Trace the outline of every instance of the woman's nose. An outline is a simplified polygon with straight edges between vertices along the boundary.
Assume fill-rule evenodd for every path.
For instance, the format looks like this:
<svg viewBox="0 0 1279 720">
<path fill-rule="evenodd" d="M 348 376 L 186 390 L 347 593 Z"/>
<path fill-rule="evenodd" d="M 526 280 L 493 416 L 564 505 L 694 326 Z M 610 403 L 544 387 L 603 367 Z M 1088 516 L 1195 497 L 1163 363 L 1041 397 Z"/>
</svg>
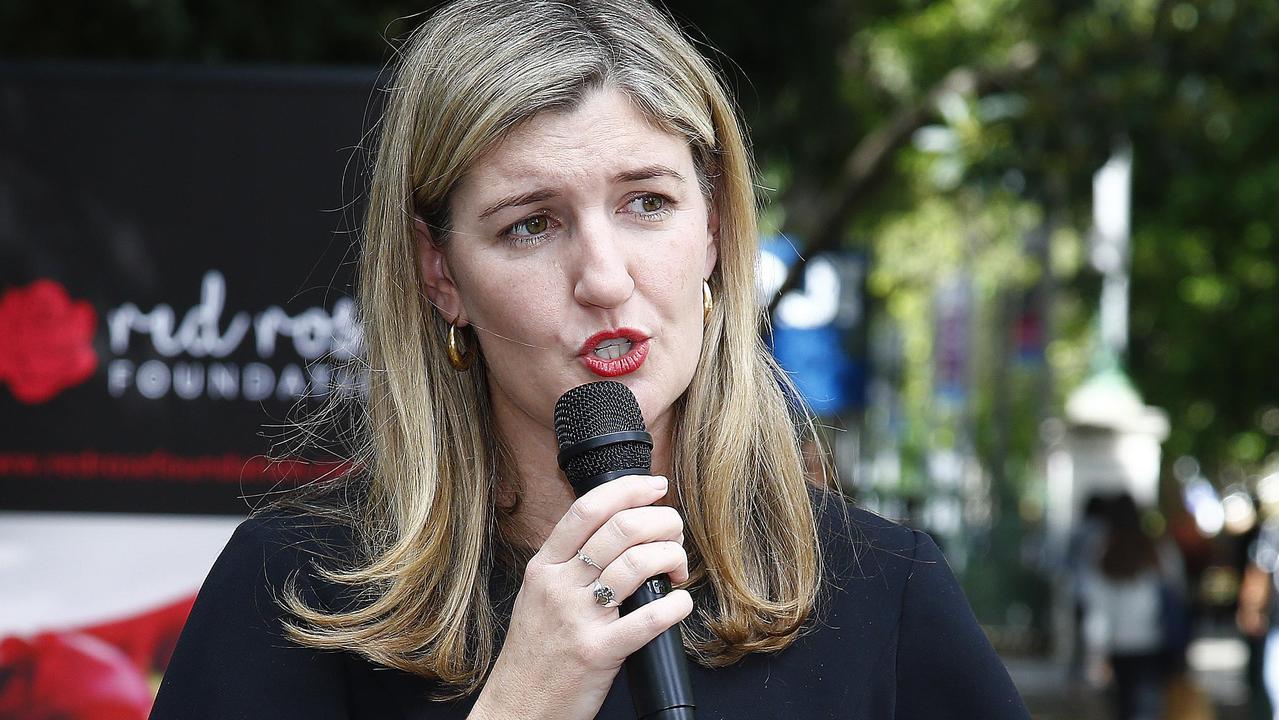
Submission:
<svg viewBox="0 0 1279 720">
<path fill-rule="evenodd" d="M 622 238 L 605 223 L 583 225 L 572 250 L 577 256 L 574 263 L 578 268 L 574 288 L 574 297 L 580 304 L 605 308 L 616 308 L 629 299 L 635 288 Z"/>
</svg>

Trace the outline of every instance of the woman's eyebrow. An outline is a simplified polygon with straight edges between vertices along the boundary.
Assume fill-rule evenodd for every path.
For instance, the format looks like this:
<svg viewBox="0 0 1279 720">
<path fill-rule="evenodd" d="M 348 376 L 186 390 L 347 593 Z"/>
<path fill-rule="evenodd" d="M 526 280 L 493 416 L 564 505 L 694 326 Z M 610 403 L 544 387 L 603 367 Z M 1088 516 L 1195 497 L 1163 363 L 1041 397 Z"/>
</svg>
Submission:
<svg viewBox="0 0 1279 720">
<path fill-rule="evenodd" d="M 548 188 L 544 188 L 528 192 L 515 194 L 503 198 L 483 210 L 479 215 L 479 219 L 483 220 L 508 207 L 517 207 L 544 201 L 559 196 L 560 192 Z M 623 183 L 641 181 L 661 177 L 669 177 L 683 183 L 685 178 L 676 171 L 664 165 L 655 164 L 620 172 L 615 175 L 613 179 L 614 183 Z"/>
<path fill-rule="evenodd" d="M 664 165 L 655 164 L 621 172 L 614 176 L 614 182 L 620 183 L 640 181 L 660 177 L 670 177 L 683 183 L 684 178 L 680 173 Z"/>
<path fill-rule="evenodd" d="M 549 189 L 540 189 L 529 192 L 516 194 L 505 197 L 482 211 L 479 215 L 479 219 L 483 220 L 503 209 L 509 207 L 516 207 L 544 201 L 558 196 L 559 192 Z"/>
</svg>

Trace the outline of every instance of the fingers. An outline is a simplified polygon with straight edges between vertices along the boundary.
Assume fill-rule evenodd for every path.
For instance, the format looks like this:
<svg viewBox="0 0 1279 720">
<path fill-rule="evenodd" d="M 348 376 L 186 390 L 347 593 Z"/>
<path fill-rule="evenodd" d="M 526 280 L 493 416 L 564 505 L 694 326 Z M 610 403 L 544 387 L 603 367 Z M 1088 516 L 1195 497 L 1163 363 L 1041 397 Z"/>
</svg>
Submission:
<svg viewBox="0 0 1279 720">
<path fill-rule="evenodd" d="M 611 644 L 619 651 L 621 658 L 630 655 L 669 628 L 675 625 L 688 616 L 693 611 L 693 601 L 689 593 L 682 589 L 674 589 L 668 595 L 643 606 L 613 622 L 609 627 Z"/>
<path fill-rule="evenodd" d="M 616 607 L 599 605 L 591 587 L 594 580 L 611 589 L 615 601 L 630 595 L 649 577 L 670 574 L 677 583 L 688 580 L 688 559 L 682 545 L 684 530 L 682 519 L 673 508 L 652 505 L 667 493 L 666 478 L 645 475 L 624 477 L 602 485 L 575 501 L 525 568 L 503 647 L 485 688 L 514 688 L 517 695 L 531 686 L 546 688 L 547 697 L 588 697 L 590 709 L 556 716 L 591 717 L 596 712 L 624 659 L 688 616 L 693 610 L 692 598 L 682 588 L 622 616 Z M 579 551 L 591 559 L 596 568 L 578 558 Z"/>
<path fill-rule="evenodd" d="M 673 541 L 663 541 L 629 547 L 617 560 L 606 566 L 598 581 L 613 589 L 618 603 L 633 594 L 638 587 L 651 577 L 669 574 L 672 581 L 677 584 L 688 580 L 687 554 L 682 545 Z"/>
<path fill-rule="evenodd" d="M 650 505 L 666 495 L 667 481 L 662 476 L 635 475 L 622 477 L 597 487 L 576 500 L 556 525 L 538 552 L 546 563 L 562 563 L 576 559 L 576 555 L 587 543 L 591 536 L 615 515 L 623 510 Z"/>
<path fill-rule="evenodd" d="M 663 541 L 674 541 L 682 544 L 684 524 L 678 511 L 669 506 L 646 506 L 619 511 L 587 540 L 581 552 L 596 562 L 602 569 L 615 561 L 630 547 L 641 544 Z"/>
</svg>

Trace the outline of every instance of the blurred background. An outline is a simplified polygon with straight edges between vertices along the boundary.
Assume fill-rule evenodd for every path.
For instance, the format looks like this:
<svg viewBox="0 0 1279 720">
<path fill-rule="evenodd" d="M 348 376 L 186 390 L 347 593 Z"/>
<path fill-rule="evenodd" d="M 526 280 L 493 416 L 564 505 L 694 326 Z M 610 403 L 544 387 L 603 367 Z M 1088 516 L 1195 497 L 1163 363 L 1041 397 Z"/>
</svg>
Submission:
<svg viewBox="0 0 1279 720">
<path fill-rule="evenodd" d="M 870 509 L 928 531 L 938 540 L 1037 718 L 1104 717 L 1119 697 L 1169 718 L 1270 718 L 1264 658 L 1279 541 L 1279 367 L 1279 0 L 836 0 L 790 3 L 671 0 L 669 7 L 728 77 L 754 138 L 765 215 L 759 298 L 770 307 L 769 342 L 820 418 L 842 489 Z M 287 419 L 361 385 L 340 363 L 360 351 L 349 285 L 365 175 L 389 60 L 430 4 L 328 0 L 224 3 L 157 0 L 6 1 L 0 13 L 0 718 L 142 718 L 194 592 L 238 520 L 272 492 L 342 469 L 340 456 L 268 461 L 287 434 Z"/>
</svg>

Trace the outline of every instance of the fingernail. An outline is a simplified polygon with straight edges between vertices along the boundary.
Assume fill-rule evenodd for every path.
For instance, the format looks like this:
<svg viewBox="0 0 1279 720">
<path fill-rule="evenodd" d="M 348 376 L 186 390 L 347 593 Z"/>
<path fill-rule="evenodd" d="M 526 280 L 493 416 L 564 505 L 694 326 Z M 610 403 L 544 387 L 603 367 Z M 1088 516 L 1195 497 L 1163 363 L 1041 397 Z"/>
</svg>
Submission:
<svg viewBox="0 0 1279 720">
<path fill-rule="evenodd" d="M 665 489 L 667 485 L 667 478 L 660 476 L 651 476 L 647 479 L 654 489 Z"/>
</svg>

